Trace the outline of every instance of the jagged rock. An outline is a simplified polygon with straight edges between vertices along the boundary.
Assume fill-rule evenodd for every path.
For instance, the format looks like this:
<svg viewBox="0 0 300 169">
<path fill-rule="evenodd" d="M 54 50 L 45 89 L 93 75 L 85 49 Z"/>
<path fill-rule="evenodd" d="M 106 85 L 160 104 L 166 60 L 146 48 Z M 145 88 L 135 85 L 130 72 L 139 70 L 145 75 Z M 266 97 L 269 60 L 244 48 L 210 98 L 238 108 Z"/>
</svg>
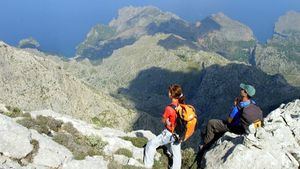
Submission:
<svg viewBox="0 0 300 169">
<path fill-rule="evenodd" d="M 95 169 L 106 169 L 108 164 L 103 158 L 104 157 L 98 156 L 91 157 L 87 156 L 84 160 L 73 160 L 67 163 L 62 166 L 62 169 Z"/>
<path fill-rule="evenodd" d="M 0 145 L 0 152 L 5 156 L 15 159 L 21 159 L 23 158 L 33 150 L 33 146 L 30 143 L 31 139 L 31 135 L 30 131 L 26 128 L 17 124 L 10 119 L 10 118 L 0 114 L 0 136 L 1 134 L 0 140 L 1 144 Z"/>
<path fill-rule="evenodd" d="M 0 113 L 4 113 L 8 112 L 8 110 L 5 106 L 4 104 L 0 104 Z"/>
<path fill-rule="evenodd" d="M 38 141 L 39 145 L 38 151 L 34 157 L 33 160 L 33 165 L 49 167 L 50 168 L 56 168 L 60 167 L 63 164 L 69 162 L 73 157 L 72 153 L 67 149 L 63 146 L 51 140 L 51 138 L 47 138 L 47 136 L 43 136 L 36 131 L 35 130 L 31 130 L 32 135 L 32 139 L 34 139 Z"/>
<path fill-rule="evenodd" d="M 19 165 L 17 161 L 13 161 L 13 160 L 9 158 L 4 156 L 0 156 L 0 168 L 2 169 L 21 168 L 23 167 Z"/>
<path fill-rule="evenodd" d="M 113 155 L 113 160 L 118 163 L 122 165 L 130 165 L 139 167 L 143 167 L 143 164 L 142 164 L 138 161 L 136 159 L 127 157 L 123 155 Z"/>
<path fill-rule="evenodd" d="M 221 138 L 218 141 L 205 155 L 204 165 L 206 169 L 213 168 L 218 168 L 222 169 L 229 168 L 243 168 L 247 169 L 253 168 L 278 169 L 282 168 L 287 169 L 298 169 L 300 163 L 299 158 L 300 150 L 299 139 L 294 131 L 300 131 L 300 100 L 297 100 L 273 111 L 264 120 L 264 128 L 259 128 L 256 134 L 256 143 L 247 142 L 247 135 L 240 136 L 229 133 L 227 133 Z"/>
<path fill-rule="evenodd" d="M 156 137 L 157 136 L 150 131 L 140 130 L 136 130 L 134 131 L 133 131 L 127 134 L 129 137 L 144 137 L 148 139 L 149 140 L 150 140 Z"/>
</svg>

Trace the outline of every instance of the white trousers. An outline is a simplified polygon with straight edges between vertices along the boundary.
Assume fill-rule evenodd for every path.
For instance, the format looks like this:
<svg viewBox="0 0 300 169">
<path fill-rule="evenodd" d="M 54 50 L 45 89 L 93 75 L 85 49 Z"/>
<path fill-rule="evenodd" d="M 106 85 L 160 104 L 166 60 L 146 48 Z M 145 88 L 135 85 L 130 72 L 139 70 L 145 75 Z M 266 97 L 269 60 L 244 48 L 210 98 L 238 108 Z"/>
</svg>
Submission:
<svg viewBox="0 0 300 169">
<path fill-rule="evenodd" d="M 145 148 L 144 161 L 145 167 L 148 168 L 152 168 L 152 167 L 154 163 L 154 157 L 156 152 L 156 148 L 157 148 L 160 146 L 165 145 L 170 143 L 171 145 L 171 152 L 173 155 L 173 162 L 172 169 L 180 169 L 181 167 L 181 144 L 174 144 L 174 138 L 172 137 L 172 133 L 171 133 L 167 129 L 163 130 L 161 134 L 157 136 L 153 139 L 148 142 Z"/>
</svg>

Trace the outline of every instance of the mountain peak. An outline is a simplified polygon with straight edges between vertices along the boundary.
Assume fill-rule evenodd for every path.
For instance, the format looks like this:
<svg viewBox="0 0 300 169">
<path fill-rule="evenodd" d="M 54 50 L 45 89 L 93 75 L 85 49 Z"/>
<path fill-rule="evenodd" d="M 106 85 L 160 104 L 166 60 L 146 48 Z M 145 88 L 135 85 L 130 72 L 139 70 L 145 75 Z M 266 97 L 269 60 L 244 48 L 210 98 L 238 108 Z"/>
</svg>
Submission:
<svg viewBox="0 0 300 169">
<path fill-rule="evenodd" d="M 154 21 L 164 21 L 169 20 L 172 18 L 180 18 L 177 16 L 169 12 L 164 12 L 157 8 L 158 7 L 151 6 L 139 7 L 129 6 L 127 7 L 121 8 L 118 13 L 118 17 L 112 20 L 109 24 L 109 26 L 118 28 L 117 29 L 118 32 L 123 31 L 129 28 L 136 27 L 144 27 L 148 25 L 150 23 Z"/>
<path fill-rule="evenodd" d="M 286 35 L 292 32 L 300 32 L 300 13 L 295 11 L 288 11 L 285 15 L 281 16 L 275 24 L 275 27 L 274 32 L 275 32 L 282 35 Z"/>
</svg>

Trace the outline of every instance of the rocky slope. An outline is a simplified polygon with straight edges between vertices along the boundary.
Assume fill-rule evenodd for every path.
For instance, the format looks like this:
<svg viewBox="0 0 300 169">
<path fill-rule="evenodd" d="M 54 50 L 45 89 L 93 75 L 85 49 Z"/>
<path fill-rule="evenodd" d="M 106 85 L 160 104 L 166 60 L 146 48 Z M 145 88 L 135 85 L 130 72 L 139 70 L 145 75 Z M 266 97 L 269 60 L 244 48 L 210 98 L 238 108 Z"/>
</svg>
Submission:
<svg viewBox="0 0 300 169">
<path fill-rule="evenodd" d="M 300 166 L 300 99 L 282 106 L 271 112 L 264 120 L 265 126 L 257 131 L 256 135 L 252 139 L 252 141 L 249 140 L 249 136 L 239 136 L 231 133 L 227 133 L 206 153 L 203 165 L 206 169 L 213 169 L 218 168 L 222 169 L 229 168 L 237 169 L 242 168 L 249 169 L 253 168 L 276 169 L 298 169 Z"/>
<path fill-rule="evenodd" d="M 105 94 L 95 90 L 89 87 L 72 75 L 64 70 L 61 65 L 39 52 L 32 52 L 12 47 L 0 41 L 0 91 L 2 94 L 0 101 L 6 104 L 19 107 L 25 110 L 35 110 L 49 108 L 55 111 L 89 121 L 94 117 L 96 117 L 100 120 L 107 121 L 107 125 L 119 128 L 129 128 L 137 116 L 137 115 L 134 111 L 125 108 L 113 98 Z M 114 116 L 114 120 L 110 120 L 112 116 Z"/>
<path fill-rule="evenodd" d="M 39 169 L 43 168 L 76 169 L 84 168 L 94 169 L 99 168 L 104 169 L 109 168 L 113 169 L 117 167 L 127 167 L 138 168 L 143 167 L 141 162 L 143 155 L 143 150 L 141 146 L 146 143 L 147 139 L 151 139 L 155 136 L 149 131 L 136 131 L 128 133 L 119 130 L 108 128 L 99 128 L 94 125 L 89 124 L 83 121 L 74 119 L 73 117 L 53 112 L 52 110 L 33 111 L 28 113 L 23 112 L 9 111 L 2 103 L 0 106 L 0 120 L 1 124 L 0 129 L 1 136 L 0 155 L 0 167 L 5 169 L 10 168 Z M 43 123 L 38 121 L 43 118 Z M 160 158 L 159 153 L 156 159 Z M 71 140 L 75 137 L 75 142 Z"/>
<path fill-rule="evenodd" d="M 293 11 L 291 11 L 282 16 L 279 18 L 275 25 L 273 37 L 264 45 L 260 45 L 256 48 L 255 55 L 255 62 L 254 64 L 262 70 L 270 74 L 282 74 L 288 81 L 290 83 L 296 86 L 300 86 L 300 75 L 299 77 L 300 69 L 300 34 L 299 26 L 300 20 L 300 13 Z"/>
</svg>

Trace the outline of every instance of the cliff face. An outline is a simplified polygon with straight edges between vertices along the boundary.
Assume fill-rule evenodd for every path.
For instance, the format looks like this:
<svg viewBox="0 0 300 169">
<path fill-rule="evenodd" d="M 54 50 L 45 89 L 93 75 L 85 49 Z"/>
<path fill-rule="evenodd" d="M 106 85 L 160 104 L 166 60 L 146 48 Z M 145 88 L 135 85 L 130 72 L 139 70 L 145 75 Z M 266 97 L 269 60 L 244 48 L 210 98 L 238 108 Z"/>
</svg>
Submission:
<svg viewBox="0 0 300 169">
<path fill-rule="evenodd" d="M 264 45 L 259 45 L 256 50 L 255 53 L 256 66 L 262 70 L 270 74 L 282 74 L 288 81 L 290 83 L 296 86 L 300 86 L 300 75 L 299 77 L 300 69 L 300 32 L 299 28 L 300 18 L 300 13 L 292 11 L 287 13 L 279 18 L 275 25 L 273 37 Z"/>
<path fill-rule="evenodd" d="M 198 43 L 206 49 L 206 50 L 216 52 L 226 58 L 230 60 L 235 60 L 244 62 L 248 63 L 252 52 L 256 44 L 256 40 L 251 29 L 245 25 L 228 17 L 222 13 L 218 13 L 210 16 L 201 21 L 199 27 Z"/>
</svg>

